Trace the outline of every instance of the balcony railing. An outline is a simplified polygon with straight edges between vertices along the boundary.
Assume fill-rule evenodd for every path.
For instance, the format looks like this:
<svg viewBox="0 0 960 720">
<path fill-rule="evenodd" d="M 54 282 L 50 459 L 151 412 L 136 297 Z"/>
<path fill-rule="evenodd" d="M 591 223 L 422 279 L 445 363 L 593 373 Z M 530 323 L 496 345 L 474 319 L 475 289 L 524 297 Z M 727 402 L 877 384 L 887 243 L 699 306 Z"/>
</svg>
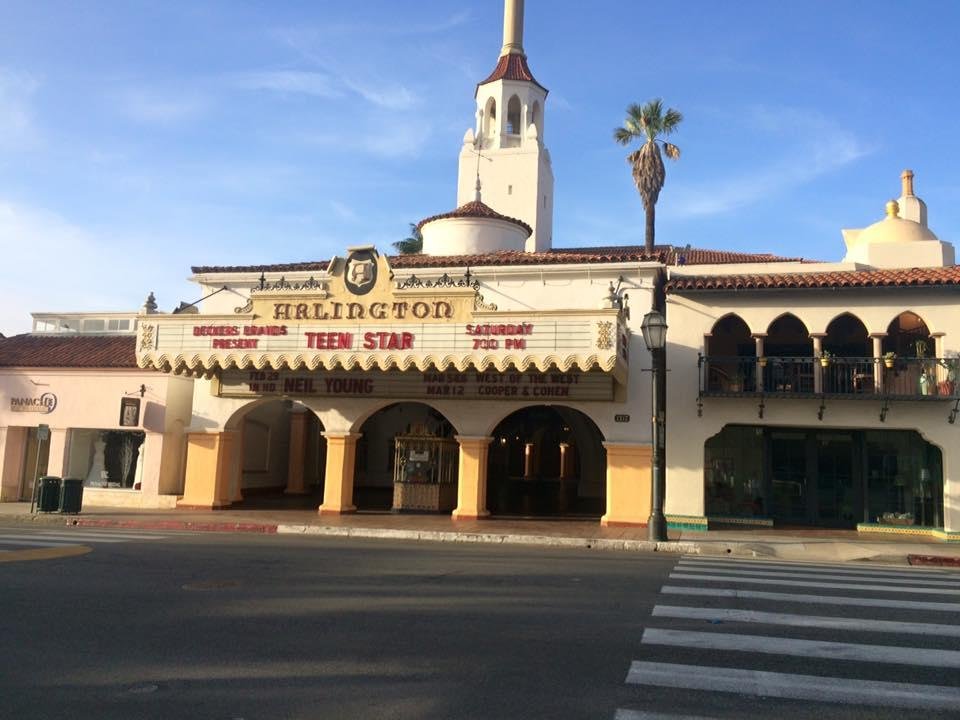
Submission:
<svg viewBox="0 0 960 720">
<path fill-rule="evenodd" d="M 757 396 L 811 397 L 817 396 L 864 398 L 935 399 L 960 399 L 960 358 L 927 358 L 905 357 L 888 358 L 831 356 L 827 358 L 799 357 L 743 357 L 699 356 L 700 392 L 702 396 Z"/>
</svg>

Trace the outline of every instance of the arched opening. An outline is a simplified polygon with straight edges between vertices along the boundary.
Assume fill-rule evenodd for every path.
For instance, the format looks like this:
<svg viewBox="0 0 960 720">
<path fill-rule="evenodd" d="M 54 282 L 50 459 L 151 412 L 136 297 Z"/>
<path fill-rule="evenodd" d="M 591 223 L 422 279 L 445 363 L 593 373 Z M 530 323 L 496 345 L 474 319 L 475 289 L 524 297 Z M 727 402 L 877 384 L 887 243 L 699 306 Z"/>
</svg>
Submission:
<svg viewBox="0 0 960 720">
<path fill-rule="evenodd" d="M 852 393 L 873 392 L 875 383 L 872 345 L 867 328 L 862 321 L 851 313 L 843 313 L 832 320 L 828 325 L 822 343 L 823 354 L 831 358 L 827 367 L 823 368 L 823 391 L 829 393 Z"/>
<path fill-rule="evenodd" d="M 280 398 L 256 403 L 241 410 L 242 415 L 228 423 L 240 431 L 239 481 L 244 507 L 257 506 L 307 507 L 315 508 L 322 502 L 326 460 L 326 442 L 321 421 L 308 407 L 294 400 Z"/>
<path fill-rule="evenodd" d="M 428 405 L 414 402 L 401 402 L 384 407 L 366 419 L 359 430 L 361 434 L 356 450 L 353 504 L 360 510 L 378 510 L 451 512 L 456 505 L 459 449 L 453 425 L 440 413 Z"/>
<path fill-rule="evenodd" d="M 582 412 L 561 406 L 532 406 L 516 411 L 502 420 L 493 431 L 489 453 L 487 506 L 492 514 L 498 515 L 599 517 L 605 510 L 606 451 L 603 445 L 603 436 L 593 421 Z"/>
<path fill-rule="evenodd" d="M 707 390 L 714 392 L 732 392 L 753 391 L 755 387 L 755 377 L 754 366 L 756 345 L 751 335 L 750 329 L 744 320 L 736 314 L 729 314 L 716 321 L 706 342 L 706 353 L 708 357 L 707 380 Z"/>
<path fill-rule="evenodd" d="M 507 117 L 506 134 L 519 135 L 521 131 L 521 118 L 522 108 L 520 100 L 517 95 L 513 95 L 508 101 L 507 110 Z"/>
<path fill-rule="evenodd" d="M 892 320 L 887 329 L 887 333 L 882 343 L 885 387 L 889 393 L 900 395 L 941 395 L 954 396 L 958 368 L 955 360 L 934 360 L 937 354 L 935 340 L 923 319 L 914 312 L 904 311 Z"/>
<path fill-rule="evenodd" d="M 910 311 L 904 311 L 892 320 L 887 329 L 887 334 L 882 343 L 884 353 L 892 352 L 899 358 L 914 358 L 933 357 L 935 353 L 934 341 L 926 324 L 920 316 Z"/>
<path fill-rule="evenodd" d="M 704 489 L 706 514 L 713 519 L 759 517 L 782 523 L 854 528 L 859 521 L 889 525 L 944 527 L 942 451 L 913 430 L 855 430 L 728 425 L 704 444 Z"/>
<path fill-rule="evenodd" d="M 530 118 L 530 124 L 536 127 L 537 135 L 542 141 L 543 135 L 542 118 L 541 107 L 539 101 L 534 101 L 531 109 Z"/>
<path fill-rule="evenodd" d="M 764 390 L 772 392 L 803 393 L 814 392 L 813 344 L 807 328 L 801 320 L 792 314 L 787 313 L 778 317 L 768 326 L 767 335 L 764 341 L 764 356 L 768 359 L 764 374 Z"/>
<path fill-rule="evenodd" d="M 483 133 L 487 138 L 491 138 L 496 134 L 497 124 L 497 115 L 496 100 L 491 97 L 488 100 L 484 109 L 483 124 Z"/>
</svg>

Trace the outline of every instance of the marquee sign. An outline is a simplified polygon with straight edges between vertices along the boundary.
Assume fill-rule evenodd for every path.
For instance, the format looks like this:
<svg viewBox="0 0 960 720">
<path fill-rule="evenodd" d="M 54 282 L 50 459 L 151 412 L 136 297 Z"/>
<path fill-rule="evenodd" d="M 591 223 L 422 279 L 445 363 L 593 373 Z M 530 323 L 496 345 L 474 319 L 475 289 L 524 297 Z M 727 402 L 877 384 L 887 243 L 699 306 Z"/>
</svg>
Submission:
<svg viewBox="0 0 960 720">
<path fill-rule="evenodd" d="M 613 378 L 609 374 L 595 371 L 587 373 L 491 372 L 442 372 L 390 371 L 379 373 L 347 372 L 326 372 L 321 374 L 306 372 L 248 370 L 244 371 L 225 371 L 219 376 L 218 396 L 223 397 L 245 398 L 272 395 L 312 397 L 368 397 L 413 399 L 583 401 L 609 401 L 613 399 Z"/>
<path fill-rule="evenodd" d="M 595 369 L 611 373 L 622 382 L 626 376 L 628 334 L 618 310 L 587 310 L 503 312 L 483 302 L 477 281 L 445 279 L 443 283 L 410 282 L 394 284 L 386 259 L 371 248 L 352 248 L 346 260 L 334 258 L 319 280 L 263 282 L 252 290 L 250 302 L 232 315 L 146 315 L 140 318 L 137 351 L 139 365 L 169 371 L 212 374 L 222 369 L 348 371 L 352 370 L 491 371 L 587 372 Z"/>
</svg>

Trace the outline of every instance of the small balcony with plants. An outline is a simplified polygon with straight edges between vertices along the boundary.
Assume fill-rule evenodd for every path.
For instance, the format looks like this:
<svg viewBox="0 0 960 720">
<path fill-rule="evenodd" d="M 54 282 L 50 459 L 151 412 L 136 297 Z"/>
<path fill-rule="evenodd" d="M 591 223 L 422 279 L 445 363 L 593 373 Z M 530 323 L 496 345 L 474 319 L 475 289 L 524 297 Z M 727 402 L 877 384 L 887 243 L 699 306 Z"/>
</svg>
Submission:
<svg viewBox="0 0 960 720">
<path fill-rule="evenodd" d="M 846 312 L 834 319 L 823 333 L 811 333 L 798 317 L 787 313 L 773 321 L 764 333 L 754 333 L 738 315 L 728 315 L 716 322 L 705 343 L 706 352 L 699 356 L 699 397 L 745 397 L 834 398 L 899 400 L 953 400 L 960 400 L 960 358 L 957 353 L 937 353 L 938 337 L 931 334 L 922 319 L 913 313 L 905 312 L 893 319 L 885 333 L 870 333 L 856 316 Z"/>
</svg>

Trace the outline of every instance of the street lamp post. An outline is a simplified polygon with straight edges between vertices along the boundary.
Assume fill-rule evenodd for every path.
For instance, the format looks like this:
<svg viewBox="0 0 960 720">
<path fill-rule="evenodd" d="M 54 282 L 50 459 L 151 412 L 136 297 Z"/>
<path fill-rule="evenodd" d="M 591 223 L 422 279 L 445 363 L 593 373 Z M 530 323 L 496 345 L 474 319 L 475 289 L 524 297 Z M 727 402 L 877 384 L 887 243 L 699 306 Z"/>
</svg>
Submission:
<svg viewBox="0 0 960 720">
<path fill-rule="evenodd" d="M 663 427 L 661 421 L 661 385 L 664 379 L 663 357 L 666 340 L 667 325 L 663 314 L 655 309 L 644 316 L 641 327 L 643 338 L 647 348 L 651 355 L 652 369 L 652 432 L 653 446 L 651 471 L 652 489 L 651 512 L 648 523 L 648 536 L 651 541 L 667 541 L 667 522 L 663 511 L 665 491 L 665 484 L 663 462 Z"/>
</svg>

